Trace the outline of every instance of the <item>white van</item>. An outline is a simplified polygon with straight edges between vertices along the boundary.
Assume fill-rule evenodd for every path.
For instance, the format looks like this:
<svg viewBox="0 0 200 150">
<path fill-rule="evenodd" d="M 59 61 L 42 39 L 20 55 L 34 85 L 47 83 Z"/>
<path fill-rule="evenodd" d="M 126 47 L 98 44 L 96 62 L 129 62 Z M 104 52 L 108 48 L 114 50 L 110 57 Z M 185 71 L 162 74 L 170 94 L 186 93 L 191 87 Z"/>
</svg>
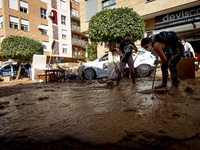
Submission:
<svg viewBox="0 0 200 150">
<path fill-rule="evenodd" d="M 101 78 L 108 77 L 107 68 L 106 64 L 111 61 L 107 60 L 109 59 L 108 54 L 109 56 L 109 53 L 91 62 L 88 62 L 84 64 L 84 68 L 83 75 L 84 75 L 86 79 L 99 78 Z M 134 61 L 134 67 L 137 68 L 137 72 L 139 76 L 145 77 L 149 75 L 150 75 L 152 67 L 154 67 L 154 64 L 153 64 L 156 58 L 155 56 L 151 54 L 151 52 L 146 51 L 142 49 L 139 49 L 138 51 L 138 55 Z M 136 53 L 133 53 L 133 58 L 135 57 Z M 128 66 L 129 65 L 125 66 L 128 67 Z"/>
</svg>

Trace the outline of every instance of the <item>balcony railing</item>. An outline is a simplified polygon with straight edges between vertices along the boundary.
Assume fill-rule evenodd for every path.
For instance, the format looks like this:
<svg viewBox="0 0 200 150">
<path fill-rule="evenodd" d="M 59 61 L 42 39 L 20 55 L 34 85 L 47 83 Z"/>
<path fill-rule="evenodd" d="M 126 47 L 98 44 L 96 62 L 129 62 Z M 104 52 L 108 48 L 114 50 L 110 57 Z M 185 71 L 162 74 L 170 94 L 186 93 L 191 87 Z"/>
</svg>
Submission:
<svg viewBox="0 0 200 150">
<path fill-rule="evenodd" d="M 85 46 L 86 45 L 86 41 L 78 39 L 72 38 L 72 44 L 81 46 Z"/>
<path fill-rule="evenodd" d="M 79 26 L 72 24 L 71 25 L 71 29 L 72 31 L 76 31 L 81 32 L 81 30 L 80 26 Z"/>
</svg>

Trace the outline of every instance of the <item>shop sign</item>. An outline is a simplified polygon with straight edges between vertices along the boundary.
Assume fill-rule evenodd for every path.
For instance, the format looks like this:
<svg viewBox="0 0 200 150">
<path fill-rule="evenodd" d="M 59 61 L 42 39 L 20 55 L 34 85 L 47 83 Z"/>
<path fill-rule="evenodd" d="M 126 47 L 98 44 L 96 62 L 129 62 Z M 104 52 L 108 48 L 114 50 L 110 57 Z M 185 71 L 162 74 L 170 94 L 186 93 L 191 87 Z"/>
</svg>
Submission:
<svg viewBox="0 0 200 150">
<path fill-rule="evenodd" d="M 194 7 L 182 10 L 167 14 L 160 16 L 155 17 L 155 27 L 156 29 L 161 28 L 172 26 L 194 22 L 200 21 L 200 6 L 195 6 L 197 7 Z"/>
</svg>

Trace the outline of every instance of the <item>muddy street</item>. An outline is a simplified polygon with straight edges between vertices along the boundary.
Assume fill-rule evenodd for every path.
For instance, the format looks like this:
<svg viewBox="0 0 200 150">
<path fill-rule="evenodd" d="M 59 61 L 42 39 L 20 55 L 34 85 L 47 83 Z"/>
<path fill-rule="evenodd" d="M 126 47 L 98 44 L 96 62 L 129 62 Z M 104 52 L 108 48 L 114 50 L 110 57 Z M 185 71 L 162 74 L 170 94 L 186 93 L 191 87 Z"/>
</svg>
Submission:
<svg viewBox="0 0 200 150">
<path fill-rule="evenodd" d="M 136 78 L 136 85 L 132 85 L 131 79 L 123 78 L 118 87 L 109 86 L 101 80 L 85 81 L 79 81 L 75 80 L 71 82 L 63 83 L 40 83 L 18 84 L 10 86 L 0 86 L 0 148 L 6 149 L 69 149 L 162 149 L 200 149 L 200 84 L 200 78 L 194 79 L 182 80 L 178 91 L 153 92 L 148 94 L 139 93 L 141 91 L 151 89 L 152 83 L 152 78 Z M 161 82 L 161 78 L 157 77 L 155 81 L 155 86 Z M 169 82 L 168 87 L 171 87 L 171 82 Z"/>
</svg>

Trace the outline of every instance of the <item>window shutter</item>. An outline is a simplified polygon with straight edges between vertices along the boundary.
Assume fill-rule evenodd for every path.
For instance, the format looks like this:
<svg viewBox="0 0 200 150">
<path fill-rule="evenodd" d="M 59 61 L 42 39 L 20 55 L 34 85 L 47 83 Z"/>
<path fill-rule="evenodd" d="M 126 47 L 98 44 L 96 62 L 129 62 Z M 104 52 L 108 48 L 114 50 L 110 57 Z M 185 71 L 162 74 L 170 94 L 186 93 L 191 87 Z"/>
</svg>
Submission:
<svg viewBox="0 0 200 150">
<path fill-rule="evenodd" d="M 0 10 L 2 7 L 2 0 L 0 0 Z"/>
<path fill-rule="evenodd" d="M 3 21 L 3 16 L 1 16 L 0 19 L 0 23 L 4 22 Z"/>
<path fill-rule="evenodd" d="M 9 0 L 9 8 L 16 10 L 18 10 L 18 0 Z"/>
<path fill-rule="evenodd" d="M 21 19 L 21 24 L 28 25 L 29 27 L 29 22 L 30 21 L 26 20 Z"/>
<path fill-rule="evenodd" d="M 66 30 L 62 30 L 62 34 L 65 35 L 67 35 L 67 31 Z"/>
<path fill-rule="evenodd" d="M 9 16 L 10 21 L 18 24 L 19 23 L 19 19 L 16 17 Z"/>
<path fill-rule="evenodd" d="M 20 6 L 21 6 L 28 9 L 28 3 L 21 1 L 20 2 Z"/>
</svg>

